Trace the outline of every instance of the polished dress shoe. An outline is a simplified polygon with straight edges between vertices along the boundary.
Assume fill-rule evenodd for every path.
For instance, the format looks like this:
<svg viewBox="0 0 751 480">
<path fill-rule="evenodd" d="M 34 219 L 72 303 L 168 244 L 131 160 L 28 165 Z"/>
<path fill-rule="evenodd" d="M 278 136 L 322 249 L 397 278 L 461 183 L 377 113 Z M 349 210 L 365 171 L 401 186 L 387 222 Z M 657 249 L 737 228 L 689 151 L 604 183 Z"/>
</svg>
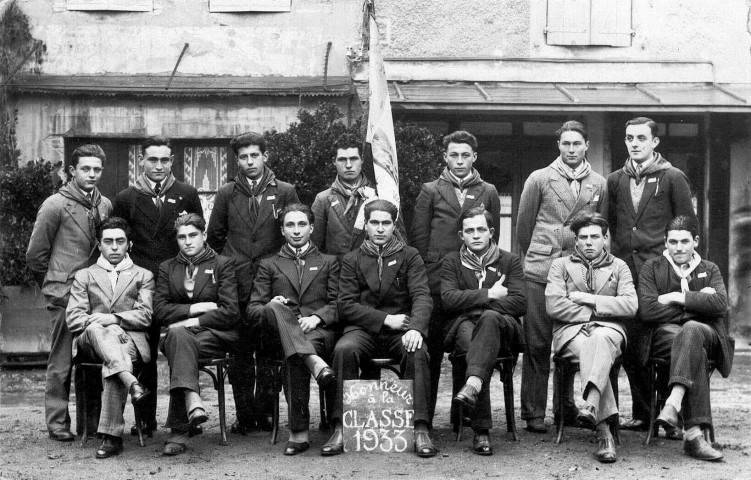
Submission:
<svg viewBox="0 0 751 480">
<path fill-rule="evenodd" d="M 231 425 L 230 429 L 230 433 L 235 434 L 237 434 L 245 436 L 249 430 L 245 425 L 238 420 L 237 420 Z"/>
<path fill-rule="evenodd" d="M 586 403 L 580 410 L 577 416 L 577 421 L 585 427 L 594 429 L 597 423 L 597 417 L 595 407 L 596 406 Z"/>
<path fill-rule="evenodd" d="M 131 401 L 134 406 L 137 406 L 142 399 L 149 395 L 150 391 L 144 386 L 140 382 L 135 382 L 129 387 L 129 392 L 131 397 Z"/>
<path fill-rule="evenodd" d="M 489 435 L 488 433 L 476 433 L 473 440 L 473 453 L 484 456 L 489 456 L 493 454 L 492 448 L 490 444 Z"/>
<path fill-rule="evenodd" d="M 526 430 L 535 433 L 547 433 L 547 427 L 544 422 L 544 418 L 534 418 L 527 420 L 526 425 Z"/>
<path fill-rule="evenodd" d="M 434 446 L 427 430 L 427 428 L 423 429 L 415 429 L 414 450 L 418 457 L 427 458 L 434 457 L 438 453 L 438 449 Z"/>
<path fill-rule="evenodd" d="M 666 404 L 660 413 L 655 421 L 655 424 L 661 426 L 667 430 L 670 429 L 677 429 L 679 421 L 678 417 L 678 413 L 676 409 L 670 404 Z"/>
<path fill-rule="evenodd" d="M 479 393 L 474 387 L 466 383 L 452 400 L 457 404 L 463 405 L 473 410 L 476 405 Z"/>
<path fill-rule="evenodd" d="M 204 408 L 200 407 L 195 407 L 197 408 L 193 408 L 189 414 L 189 422 L 191 427 L 196 427 L 208 421 L 208 416 Z"/>
<path fill-rule="evenodd" d="M 163 456 L 173 456 L 181 454 L 187 451 L 187 445 L 182 443 L 172 442 L 167 441 L 165 444 L 162 453 Z"/>
<path fill-rule="evenodd" d="M 647 431 L 649 428 L 649 423 L 639 419 L 633 418 L 620 424 L 620 428 L 624 430 L 635 431 Z"/>
<path fill-rule="evenodd" d="M 119 454 L 123 450 L 123 446 L 122 439 L 114 436 L 103 434 L 103 440 L 100 446 L 97 450 L 95 456 L 98 459 L 105 459 Z"/>
<path fill-rule="evenodd" d="M 335 384 L 336 378 L 335 374 L 331 368 L 327 366 L 322 369 L 316 377 L 316 381 L 321 389 L 327 390 Z"/>
<path fill-rule="evenodd" d="M 603 463 L 612 463 L 617 460 L 616 453 L 614 438 L 610 435 L 608 435 L 597 439 L 598 445 L 598 449 L 595 454 L 595 458 L 599 461 Z"/>
<path fill-rule="evenodd" d="M 343 432 L 341 426 L 337 426 L 334 430 L 333 434 L 326 443 L 322 446 L 321 451 L 321 456 L 330 456 L 337 455 L 343 453 L 344 449 L 343 438 Z"/>
<path fill-rule="evenodd" d="M 70 442 L 74 441 L 74 436 L 72 432 L 68 429 L 63 428 L 49 432 L 49 437 L 55 441 L 64 442 Z"/>
<path fill-rule="evenodd" d="M 693 458 L 704 461 L 718 461 L 723 459 L 724 455 L 719 451 L 715 449 L 707 442 L 703 436 L 700 436 L 692 440 L 684 440 L 684 449 L 685 453 Z"/>
<path fill-rule="evenodd" d="M 296 442 L 288 441 L 284 451 L 284 455 L 289 456 L 293 456 L 304 452 L 308 450 L 309 446 L 309 442 Z"/>
</svg>

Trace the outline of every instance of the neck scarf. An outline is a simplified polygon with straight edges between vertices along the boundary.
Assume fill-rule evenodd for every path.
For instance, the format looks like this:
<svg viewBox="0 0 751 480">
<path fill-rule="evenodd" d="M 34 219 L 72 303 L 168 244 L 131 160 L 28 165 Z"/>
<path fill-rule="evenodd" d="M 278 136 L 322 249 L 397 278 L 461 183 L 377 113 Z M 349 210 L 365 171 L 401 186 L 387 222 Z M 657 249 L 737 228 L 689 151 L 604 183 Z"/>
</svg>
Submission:
<svg viewBox="0 0 751 480">
<path fill-rule="evenodd" d="M 596 285 L 594 285 L 594 270 L 612 264 L 614 260 L 614 257 L 604 249 L 602 251 L 598 257 L 592 260 L 589 260 L 579 251 L 578 246 L 575 246 L 575 252 L 568 258 L 575 263 L 581 263 L 582 269 L 588 290 L 587 294 L 596 292 Z"/>
<path fill-rule="evenodd" d="M 693 271 L 695 270 L 701 261 L 700 255 L 696 252 L 694 252 L 691 259 L 687 263 L 680 266 L 674 262 L 667 249 L 663 251 L 663 255 L 669 262 L 680 279 L 681 288 L 681 292 L 685 293 L 689 291 L 688 279 Z M 681 267 L 686 266 L 686 269 Z"/>
<path fill-rule="evenodd" d="M 145 175 L 145 173 L 140 174 L 134 186 L 136 190 L 143 194 L 156 198 L 166 195 L 168 191 L 175 182 L 176 180 L 171 171 L 161 183 L 161 187 L 158 195 L 153 189 L 150 182 Z"/>
<path fill-rule="evenodd" d="M 560 156 L 551 164 L 551 167 L 564 177 L 571 182 L 575 181 L 580 182 L 591 173 L 591 165 L 585 158 L 577 168 L 579 169 L 578 173 L 574 174 L 571 168 L 563 162 Z"/>
<path fill-rule="evenodd" d="M 217 256 L 216 252 L 207 245 L 205 245 L 202 251 L 192 257 L 188 257 L 181 251 L 176 258 L 178 262 L 187 266 L 188 270 L 188 276 L 192 278 L 195 266 L 204 262 L 212 260 Z"/>
<path fill-rule="evenodd" d="M 98 207 L 101 202 L 101 195 L 96 187 L 91 193 L 91 199 L 89 199 L 86 193 L 78 187 L 75 181 L 69 181 L 66 185 L 60 188 L 59 193 L 64 197 L 75 201 L 88 210 L 88 220 L 91 238 L 96 240 L 96 229 L 101 220 Z"/>
<path fill-rule="evenodd" d="M 107 271 L 113 292 L 114 292 L 120 272 L 129 269 L 135 265 L 127 253 L 125 257 L 121 262 L 116 265 L 113 265 L 101 255 L 97 260 L 97 265 Z"/>
<path fill-rule="evenodd" d="M 331 186 L 332 191 L 347 199 L 347 204 L 344 211 L 345 217 L 349 220 L 353 220 L 358 211 L 358 207 L 366 199 L 365 192 L 365 188 L 370 186 L 370 182 L 362 173 L 355 183 L 350 185 L 345 183 L 337 176 Z"/>
<path fill-rule="evenodd" d="M 365 255 L 377 258 L 379 281 L 381 280 L 383 268 L 383 259 L 399 252 L 404 248 L 404 244 L 394 236 L 386 243 L 386 244 L 379 248 L 367 237 L 360 246 L 360 249 Z"/>
<path fill-rule="evenodd" d="M 251 223 L 255 225 L 259 210 L 259 202 L 255 199 L 264 192 L 268 185 L 275 182 L 275 175 L 268 167 L 264 166 L 264 171 L 261 177 L 256 182 L 256 189 L 251 189 L 250 180 L 240 171 L 235 178 L 235 188 L 245 195 L 249 198 L 249 211 Z"/>
<path fill-rule="evenodd" d="M 295 262 L 298 272 L 298 279 L 301 283 L 303 273 L 303 269 L 306 257 L 314 254 L 318 252 L 317 248 L 312 243 L 308 242 L 307 244 L 307 248 L 304 246 L 298 249 L 292 247 L 286 242 L 279 251 L 279 256 L 293 260 Z"/>
<path fill-rule="evenodd" d="M 473 168 L 471 172 L 464 179 L 459 179 L 451 173 L 447 166 L 445 167 L 439 178 L 449 183 L 457 189 L 464 190 L 482 182 L 479 172 Z"/>
<path fill-rule="evenodd" d="M 658 153 L 654 151 L 654 156 L 652 160 L 647 161 L 645 165 L 638 174 L 634 163 L 631 158 L 627 159 L 622 169 L 627 175 L 635 180 L 638 185 L 640 179 L 650 174 L 653 174 L 671 167 L 672 165 Z"/>
<path fill-rule="evenodd" d="M 494 264 L 500 256 L 500 251 L 495 241 L 491 238 L 488 250 L 480 258 L 465 245 L 462 245 L 460 249 L 460 257 L 462 265 L 468 269 L 472 270 L 478 280 L 479 288 L 481 288 L 486 276 L 488 266 Z"/>
</svg>

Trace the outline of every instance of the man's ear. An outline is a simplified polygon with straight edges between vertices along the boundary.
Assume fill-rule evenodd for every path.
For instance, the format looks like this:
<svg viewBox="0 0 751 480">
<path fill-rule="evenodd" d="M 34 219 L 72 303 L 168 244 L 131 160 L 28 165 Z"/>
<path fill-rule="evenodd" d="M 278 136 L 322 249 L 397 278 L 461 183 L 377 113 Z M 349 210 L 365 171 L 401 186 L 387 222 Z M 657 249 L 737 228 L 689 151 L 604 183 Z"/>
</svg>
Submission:
<svg viewBox="0 0 751 480">
<path fill-rule="evenodd" d="M 127 251 L 129 252 L 131 251 L 133 246 L 133 242 L 132 241 L 128 241 L 128 247 Z"/>
<path fill-rule="evenodd" d="M 462 241 L 462 242 L 464 241 L 463 237 L 463 233 L 460 229 L 460 231 L 458 231 L 458 236 Z"/>
<path fill-rule="evenodd" d="M 489 230 L 491 237 L 493 237 L 495 233 L 495 230 L 492 226 Z"/>
</svg>

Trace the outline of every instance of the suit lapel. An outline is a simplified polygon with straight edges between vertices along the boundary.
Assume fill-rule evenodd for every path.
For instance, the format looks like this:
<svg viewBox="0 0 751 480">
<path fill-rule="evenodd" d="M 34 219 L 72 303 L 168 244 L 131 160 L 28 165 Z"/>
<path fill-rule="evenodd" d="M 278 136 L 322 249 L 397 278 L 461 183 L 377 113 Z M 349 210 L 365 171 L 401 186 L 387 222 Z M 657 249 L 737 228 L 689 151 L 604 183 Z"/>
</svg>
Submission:
<svg viewBox="0 0 751 480">
<path fill-rule="evenodd" d="M 706 268 L 706 264 L 702 261 L 693 272 L 694 280 L 694 287 L 695 291 L 699 291 L 707 286 L 709 282 L 709 275 Z"/>
<path fill-rule="evenodd" d="M 162 208 L 159 212 L 159 216 L 156 230 L 161 230 L 170 219 L 173 218 L 173 213 L 182 199 L 182 196 L 175 192 L 173 186 L 165 197 Z"/>
<path fill-rule="evenodd" d="M 251 200 L 256 201 L 253 199 L 251 199 L 241 192 L 236 188 L 233 193 L 232 197 L 232 201 L 240 216 L 247 224 L 250 230 L 254 226 L 250 216 L 250 212 L 249 201 Z"/>
<path fill-rule="evenodd" d="M 154 226 L 158 222 L 160 213 L 153 200 L 151 196 L 144 194 L 140 193 L 136 195 L 136 207 L 144 217 L 150 221 Z"/>
<path fill-rule="evenodd" d="M 647 205 L 653 196 L 656 191 L 657 186 L 660 178 L 651 176 L 650 177 L 646 177 L 642 180 L 647 183 L 645 184 L 639 204 L 639 208 L 636 214 L 636 219 L 638 220 L 644 211 Z"/>
<path fill-rule="evenodd" d="M 404 258 L 404 252 L 403 250 L 389 257 L 383 259 L 383 268 L 380 286 L 381 284 L 380 296 L 383 297 L 389 290 L 391 285 L 394 281 L 399 271 Z M 377 264 L 376 269 L 377 271 Z"/>
<path fill-rule="evenodd" d="M 597 287 L 595 294 L 600 294 L 604 287 L 608 286 L 608 281 L 614 270 L 614 266 L 612 264 L 605 267 L 595 269 L 595 274 L 594 283 Z"/>
<path fill-rule="evenodd" d="M 596 188 L 589 180 L 589 175 L 581 180 L 580 187 L 580 191 L 579 195 L 576 199 L 573 207 L 567 218 L 564 222 L 564 225 L 567 225 L 579 212 L 593 197 Z"/>
<path fill-rule="evenodd" d="M 299 298 L 301 294 L 300 282 L 296 265 L 294 260 L 284 257 L 278 256 L 276 262 L 279 269 L 283 275 L 287 278 L 289 282 L 297 293 Z"/>
<path fill-rule="evenodd" d="M 586 284 L 586 281 L 582 274 L 581 264 L 577 263 L 569 261 L 566 262 L 566 269 L 568 273 L 574 284 L 580 292 L 590 292 Z"/>
<path fill-rule="evenodd" d="M 305 259 L 305 264 L 303 270 L 302 280 L 299 295 L 301 297 L 321 271 L 321 267 L 323 263 L 321 255 L 314 255 Z"/>
<path fill-rule="evenodd" d="M 176 261 L 174 261 L 170 274 L 170 282 L 180 294 L 181 298 L 183 299 L 183 303 L 190 303 L 190 300 L 188 296 L 184 285 L 185 269 L 185 265 L 182 264 Z"/>
<path fill-rule="evenodd" d="M 333 199 L 330 204 L 331 209 L 333 209 L 337 216 L 341 224 L 347 231 L 351 233 L 354 225 L 350 225 L 347 221 L 344 214 L 345 208 L 346 208 L 347 200 L 340 196 L 335 194 L 332 194 Z"/>
<path fill-rule="evenodd" d="M 457 214 L 461 212 L 461 206 L 460 206 L 453 186 L 448 182 L 444 180 L 440 179 L 437 185 L 437 190 L 444 199 L 457 213 Z"/>
<path fill-rule="evenodd" d="M 193 295 L 193 299 L 197 299 L 210 280 L 215 279 L 214 262 L 205 262 L 194 266 L 197 270 L 194 287 Z"/>
<path fill-rule="evenodd" d="M 94 238 L 92 238 L 89 226 L 88 215 L 85 208 L 76 202 L 68 200 L 67 201 L 65 208 L 70 216 L 90 241 L 92 244 L 96 243 Z"/>
<path fill-rule="evenodd" d="M 93 268 L 90 269 L 91 274 L 95 281 L 99 286 L 102 291 L 108 299 L 113 299 L 114 294 L 109 277 L 108 273 L 102 268 L 97 265 Z"/>
<path fill-rule="evenodd" d="M 554 174 L 550 178 L 549 183 L 552 189 L 561 200 L 570 212 L 573 208 L 576 201 L 573 195 L 573 193 L 566 179 L 553 170 Z"/>
<path fill-rule="evenodd" d="M 632 199 L 631 193 L 631 189 L 630 185 L 631 177 L 625 173 L 620 176 L 618 189 L 619 193 L 619 201 L 626 204 L 629 208 L 629 211 L 634 218 L 636 213 Z M 612 208 L 616 208 L 613 205 Z"/>
<path fill-rule="evenodd" d="M 371 291 L 376 295 L 380 295 L 381 285 L 378 275 L 377 258 L 366 255 L 360 252 L 360 268 L 363 276 Z"/>
<path fill-rule="evenodd" d="M 135 279 L 135 268 L 129 268 L 129 269 L 121 271 L 118 277 L 114 293 L 112 297 L 112 304 L 114 305 L 130 285 Z"/>
<path fill-rule="evenodd" d="M 269 184 L 260 196 L 260 201 L 257 220 L 253 226 L 253 233 L 267 220 L 270 215 L 275 214 L 275 206 L 278 202 L 277 196 L 278 194 L 276 185 Z"/>
<path fill-rule="evenodd" d="M 483 191 L 482 184 L 476 184 L 467 189 L 467 194 L 466 192 L 464 203 L 461 207 L 460 215 L 465 212 L 469 209 L 473 207 L 480 199 L 482 195 Z"/>
</svg>

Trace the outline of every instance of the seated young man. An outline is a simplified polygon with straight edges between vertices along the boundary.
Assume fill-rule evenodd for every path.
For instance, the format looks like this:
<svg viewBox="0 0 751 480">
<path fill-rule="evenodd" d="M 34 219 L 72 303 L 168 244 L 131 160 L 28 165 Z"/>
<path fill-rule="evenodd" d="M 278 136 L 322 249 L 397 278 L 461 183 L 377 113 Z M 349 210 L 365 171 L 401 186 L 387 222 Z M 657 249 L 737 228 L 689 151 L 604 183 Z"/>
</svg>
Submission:
<svg viewBox="0 0 751 480">
<path fill-rule="evenodd" d="M 73 356 L 83 361 L 103 362 L 102 372 L 103 382 L 102 405 L 98 429 L 102 442 L 96 453 L 96 458 L 107 458 L 118 454 L 123 450 L 122 438 L 125 425 L 123 414 L 128 393 L 135 408 L 150 392 L 138 382 L 133 372 L 133 363 L 140 361 L 146 363 L 151 361 L 147 330 L 151 323 L 154 283 L 153 274 L 147 270 L 134 265 L 127 252 L 131 246 L 130 229 L 126 221 L 118 217 L 109 217 L 97 227 L 97 240 L 101 254 L 95 264 L 77 272 L 74 279 L 66 312 L 66 322 L 73 336 Z"/>
<path fill-rule="evenodd" d="M 472 207 L 460 216 L 458 234 L 463 243 L 459 252 L 450 253 L 443 264 L 441 274 L 441 297 L 444 310 L 456 317 L 449 327 L 445 348 L 454 355 L 454 368 L 462 370 L 454 375 L 455 380 L 460 375 L 465 384 L 454 398 L 454 403 L 464 405 L 472 409 L 472 426 L 474 431 L 473 452 L 480 455 L 493 455 L 489 439 L 489 430 L 492 426 L 490 394 L 490 381 L 498 355 L 517 355 L 523 342 L 521 317 L 526 311 L 527 302 L 524 290 L 524 276 L 519 257 L 498 247 L 494 239 L 493 216 L 482 207 Z"/>
<path fill-rule="evenodd" d="M 339 334 L 337 326 L 337 306 L 339 267 L 336 257 L 322 254 L 310 240 L 313 230 L 314 216 L 309 206 L 291 203 L 280 212 L 279 217 L 285 244 L 275 256 L 262 260 L 255 277 L 247 312 L 250 327 L 261 339 L 264 353 L 273 357 L 272 350 L 277 352 L 281 349 L 287 364 L 287 389 L 290 435 L 284 454 L 295 455 L 306 451 L 309 446 L 309 402 L 311 373 L 323 389 L 333 386 L 336 377 L 327 362 L 332 353 Z M 329 395 L 330 405 L 333 404 L 333 395 Z"/>
<path fill-rule="evenodd" d="M 160 264 L 154 304 L 154 321 L 160 325 L 165 335 L 160 341 L 160 349 L 167 358 L 170 368 L 170 400 L 166 427 L 171 428 L 171 435 L 165 443 L 162 455 L 172 456 L 186 452 L 190 431 L 208 420 L 207 412 L 200 396 L 198 360 L 205 358 L 221 358 L 232 349 L 238 338 L 237 328 L 239 311 L 234 263 L 230 258 L 219 256 L 206 244 L 206 222 L 199 214 L 190 213 L 180 216 L 175 222 L 176 237 L 180 252 L 177 256 Z"/>
<path fill-rule="evenodd" d="M 549 271 L 545 293 L 547 313 L 554 321 L 552 350 L 555 354 L 563 358 L 578 359 L 580 368 L 582 391 L 585 402 L 577 417 L 580 423 L 595 427 L 598 446 L 595 457 L 603 463 L 616 462 L 615 444 L 607 420 L 619 412 L 609 376 L 613 363 L 621 354 L 626 345 L 626 333 L 621 321 L 635 316 L 638 308 L 638 300 L 628 265 L 604 249 L 609 227 L 607 221 L 598 214 L 581 214 L 572 221 L 570 228 L 575 236 L 575 250 L 573 254 L 554 260 Z"/>
<path fill-rule="evenodd" d="M 723 458 L 723 454 L 712 447 L 703 437 L 701 427 L 711 426 L 710 393 L 707 372 L 707 359 L 716 359 L 718 371 L 727 378 L 732 366 L 734 343 L 727 331 L 724 320 L 727 310 L 727 296 L 720 270 L 714 263 L 702 259 L 696 249 L 699 243 L 698 223 L 694 217 L 678 216 L 669 222 L 665 229 L 665 250 L 661 256 L 648 260 L 640 271 L 639 284 L 640 319 L 651 329 L 647 345 L 651 347 L 651 356 L 671 361 L 668 385 L 670 393 L 655 423 L 667 428 L 678 428 L 678 415 L 683 415 L 685 453 L 700 460 L 715 461 Z M 648 353 L 641 359 L 646 364 Z"/>
<path fill-rule="evenodd" d="M 366 204 L 364 208 L 367 237 L 359 248 L 344 256 L 342 260 L 339 286 L 338 313 L 345 332 L 335 347 L 333 363 L 337 378 L 337 388 L 332 417 L 335 431 L 320 453 L 325 456 L 343 453 L 342 410 L 343 381 L 357 379 L 361 362 L 376 356 L 399 358 L 404 378 L 414 380 L 414 406 L 415 452 L 422 457 L 433 457 L 437 452 L 428 433 L 428 404 L 430 384 L 429 359 L 424 342 L 427 335 L 432 306 L 425 267 L 417 250 L 402 243 L 394 235 L 397 207 L 388 201 L 379 199 Z"/>
</svg>

